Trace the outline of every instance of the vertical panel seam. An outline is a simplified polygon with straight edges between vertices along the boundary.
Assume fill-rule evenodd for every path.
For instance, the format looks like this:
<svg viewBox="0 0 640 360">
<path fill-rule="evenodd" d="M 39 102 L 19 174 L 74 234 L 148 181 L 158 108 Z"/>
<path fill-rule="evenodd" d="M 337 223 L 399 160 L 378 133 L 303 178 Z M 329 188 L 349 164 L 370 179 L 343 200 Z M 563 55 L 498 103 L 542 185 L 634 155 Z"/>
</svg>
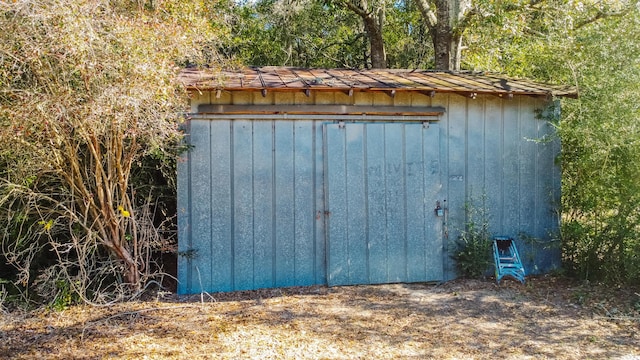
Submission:
<svg viewBox="0 0 640 360">
<path fill-rule="evenodd" d="M 386 280 L 388 283 L 389 277 L 389 236 L 388 211 L 387 194 L 388 190 L 387 181 L 387 146 L 386 148 L 387 139 L 386 132 L 387 126 L 386 122 L 382 126 L 383 134 L 383 167 L 382 167 L 384 183 L 384 192 L 385 226 L 384 236 L 385 248 L 385 258 Z"/>
<path fill-rule="evenodd" d="M 347 154 L 348 149 L 347 144 L 347 129 L 346 124 L 342 131 L 342 138 L 344 151 L 343 154 L 343 160 L 342 164 L 344 169 L 344 184 L 343 188 L 345 191 L 345 217 L 344 219 L 345 223 L 346 251 L 346 261 L 348 282 L 351 283 L 352 279 L 352 274 L 350 256 L 350 243 L 349 220 L 349 194 L 347 181 L 348 177 Z"/>
<path fill-rule="evenodd" d="M 317 184 L 316 180 L 317 174 L 317 153 L 316 130 L 317 120 L 312 120 L 311 132 L 312 140 L 311 138 L 312 146 L 311 150 L 312 166 L 312 174 L 311 178 L 313 195 L 312 196 L 312 208 L 314 212 L 317 212 Z M 314 220 L 312 222 L 313 229 L 312 236 L 312 251 L 313 275 L 314 283 L 318 284 L 317 263 L 317 218 L 312 215 Z"/>
<path fill-rule="evenodd" d="M 487 153 L 487 137 L 488 107 L 486 98 L 482 96 L 482 132 L 483 138 L 482 145 L 483 143 L 482 152 L 482 158 L 484 163 L 483 170 L 482 187 L 483 207 L 483 213 L 486 212 L 487 190 L 487 160 L 488 162 Z"/>
<path fill-rule="evenodd" d="M 250 155 L 251 161 L 251 210 L 252 214 L 251 223 L 251 241 L 252 247 L 251 251 L 252 267 L 252 272 L 251 276 L 252 280 L 252 284 L 251 288 L 255 288 L 256 280 L 256 233 L 255 229 L 256 223 L 255 219 L 256 215 L 256 198 L 255 183 L 256 179 L 255 172 L 255 160 L 254 153 L 256 145 L 255 144 L 254 121 L 249 121 L 251 133 Z"/>
<path fill-rule="evenodd" d="M 470 100 L 466 97 L 465 102 L 465 108 L 464 131 L 464 153 L 465 151 L 464 160 L 464 179 L 463 177 L 464 184 L 464 201 L 467 202 L 469 201 L 469 181 L 468 177 L 469 167 L 469 134 L 468 136 L 469 128 L 469 104 Z M 466 210 L 464 213 L 464 224 L 468 223 L 468 215 Z M 463 207 L 466 209 L 466 206 Z"/>
<path fill-rule="evenodd" d="M 446 187 L 445 194 L 446 198 L 442 200 L 450 199 L 451 195 L 450 191 L 451 187 L 451 182 L 450 165 L 451 161 L 450 138 L 450 133 L 451 119 L 449 109 L 444 115 L 446 118 L 446 132 L 445 136 L 446 150 L 446 161 L 441 161 L 440 155 L 438 156 L 441 185 L 443 182 L 441 169 L 443 165 L 446 170 L 446 176 L 444 180 Z M 441 230 L 442 242 L 441 240 L 442 261 L 443 263 L 442 274 L 444 278 L 445 268 L 448 274 L 449 273 L 452 261 L 449 256 L 449 224 L 450 214 L 449 209 L 445 208 L 445 216 L 442 222 L 443 225 Z M 446 97 L 446 108 L 450 109 L 451 94 Z M 440 143 L 440 130 L 438 130 L 438 142 Z M 440 152 L 440 145 L 438 147 Z"/>
<path fill-rule="evenodd" d="M 522 139 L 522 100 L 518 97 L 517 113 L 518 121 L 518 150 L 517 157 L 519 164 L 522 159 L 523 154 L 522 151 L 523 144 Z M 517 198 L 518 207 L 517 228 L 521 229 L 522 225 L 522 205 L 521 207 L 522 199 L 522 177 L 521 164 L 517 168 L 518 187 Z"/>
<path fill-rule="evenodd" d="M 428 128 L 423 127 L 421 131 L 421 136 L 420 140 L 421 148 L 420 157 L 421 155 L 422 169 L 421 173 L 422 177 L 421 186 L 423 187 L 422 191 L 423 197 L 422 201 L 423 215 L 423 230 L 422 237 L 424 244 L 423 256 L 424 260 L 422 268 L 423 272 L 423 277 L 426 277 L 427 271 L 427 262 L 429 258 L 428 256 L 427 241 L 426 237 L 427 235 L 427 217 L 428 211 L 427 204 L 425 200 L 427 192 L 428 187 L 426 183 L 426 171 L 428 171 L 427 160 L 425 157 L 425 142 L 426 132 L 429 131 Z M 440 145 L 438 142 L 438 153 Z M 440 161 L 439 154 L 438 155 L 438 161 Z"/>
<path fill-rule="evenodd" d="M 448 196 L 448 182 L 447 185 L 447 198 L 442 198 L 443 201 L 442 206 L 444 209 L 443 218 L 439 219 L 436 226 L 439 226 L 439 232 L 437 232 L 439 239 L 440 247 L 440 259 L 441 263 L 439 275 L 439 279 L 443 280 L 445 270 L 444 266 L 448 263 L 449 259 L 448 253 L 448 231 L 447 233 L 445 238 L 445 231 L 447 231 L 445 219 L 448 219 L 448 211 L 446 203 Z M 448 155 L 447 158 L 447 162 L 445 163 L 441 161 L 441 133 L 440 126 L 438 123 L 435 132 L 435 140 L 437 144 L 437 150 L 438 168 L 437 166 L 439 184 L 440 188 L 437 193 L 441 195 L 441 187 L 443 183 L 442 175 L 443 169 L 447 169 L 447 175 L 448 173 Z"/>
<path fill-rule="evenodd" d="M 408 242 L 407 219 L 407 199 L 408 195 L 407 182 L 407 178 L 406 149 L 407 144 L 406 141 L 406 124 L 401 124 L 402 134 L 402 143 L 401 147 L 402 153 L 402 166 L 404 169 L 402 178 L 403 178 L 402 184 L 404 196 L 403 197 L 403 242 L 404 274 L 404 278 L 406 282 L 408 279 L 408 263 L 407 259 L 408 253 Z"/>
<path fill-rule="evenodd" d="M 277 170 L 276 157 L 276 120 L 271 120 L 271 155 L 272 169 L 271 173 L 272 179 L 271 178 L 272 191 L 271 208 L 272 222 L 271 226 L 272 256 L 272 278 L 271 280 L 274 287 L 277 283 L 277 224 L 276 201 L 277 197 L 276 190 L 277 189 L 276 182 L 277 177 L 276 174 Z"/>
<path fill-rule="evenodd" d="M 188 250 L 193 250 L 193 210 L 192 187 L 192 166 L 191 151 L 188 151 L 186 155 L 187 157 L 188 177 L 187 182 L 188 200 L 187 204 L 188 208 Z M 187 282 L 186 286 L 187 290 L 187 293 L 191 293 L 193 284 L 192 278 L 193 276 L 193 262 L 190 256 L 185 257 L 187 264 Z M 191 146 L 191 124 L 189 121 L 189 127 L 188 131 L 189 135 L 189 143 Z"/>
<path fill-rule="evenodd" d="M 370 241 L 369 218 L 369 193 L 368 174 L 368 170 L 367 133 L 367 124 L 363 124 L 363 160 L 364 194 L 364 206 L 365 228 L 365 252 L 366 256 L 365 263 L 366 269 L 365 269 L 367 281 L 369 283 L 371 283 L 370 271 Z"/>
<path fill-rule="evenodd" d="M 505 118 L 504 114 L 505 108 L 505 100 L 500 100 L 501 107 L 500 116 L 500 131 L 501 135 L 500 146 L 500 165 L 501 171 L 500 182 L 501 196 L 499 200 L 499 210 L 500 222 L 499 227 L 501 233 L 505 233 L 505 203 L 505 180 L 506 176 L 505 171 L 505 156 L 504 158 L 505 150 Z"/>
<path fill-rule="evenodd" d="M 322 173 L 323 179 L 323 195 L 324 205 L 323 212 L 321 215 L 323 220 L 324 238 L 324 257 L 326 282 L 329 283 L 330 279 L 330 261 L 331 263 L 330 254 L 330 233 L 329 229 L 330 225 L 330 217 L 328 216 L 330 209 L 330 205 L 328 197 L 329 186 L 328 171 L 328 155 L 327 126 L 323 122 L 322 127 L 322 143 L 323 169 Z"/>
<path fill-rule="evenodd" d="M 539 141 L 535 141 L 534 143 L 535 150 L 534 152 L 535 160 L 533 164 L 533 176 L 535 180 L 535 195 L 533 199 L 533 211 L 534 217 L 533 228 L 534 236 L 536 237 L 540 235 L 540 220 L 537 215 L 540 207 L 540 198 L 544 192 L 540 183 L 539 172 L 538 172 L 540 161 L 540 150 L 541 146 Z M 540 119 L 534 116 L 533 122 L 536 126 L 535 130 L 536 132 L 535 139 L 538 140 L 540 139 Z M 531 107 L 534 108 L 538 105 L 534 103 Z"/>
<path fill-rule="evenodd" d="M 230 286 L 232 290 L 236 290 L 235 279 L 235 264 L 236 260 L 235 255 L 235 207 L 236 207 L 235 200 L 235 166 L 234 161 L 235 157 L 234 150 L 234 121 L 230 119 L 229 124 L 230 150 L 229 152 L 230 172 L 230 204 L 231 202 L 230 220 L 231 224 L 230 229 L 230 254 L 231 258 L 230 265 Z"/>
<path fill-rule="evenodd" d="M 292 231 L 293 237 L 292 241 L 293 245 L 293 283 L 297 285 L 297 254 L 296 250 L 297 236 L 296 230 L 297 222 L 297 212 L 296 191 L 297 187 L 296 174 L 297 176 L 296 169 L 296 123 L 292 121 L 291 125 L 292 129 L 292 164 L 293 176 L 292 180 L 293 186 L 293 192 L 292 196 L 293 202 L 293 216 Z"/>
<path fill-rule="evenodd" d="M 208 204 L 209 208 L 209 241 L 210 253 L 212 256 L 214 251 L 213 236 L 213 192 L 211 188 L 213 181 L 212 182 L 213 163 L 213 159 L 212 122 L 208 120 L 209 138 L 209 180 L 210 187 L 209 192 L 209 200 Z M 211 283 L 204 286 L 205 289 L 213 285 L 214 273 L 214 265 L 212 259 L 209 259 L 209 280 Z"/>
</svg>

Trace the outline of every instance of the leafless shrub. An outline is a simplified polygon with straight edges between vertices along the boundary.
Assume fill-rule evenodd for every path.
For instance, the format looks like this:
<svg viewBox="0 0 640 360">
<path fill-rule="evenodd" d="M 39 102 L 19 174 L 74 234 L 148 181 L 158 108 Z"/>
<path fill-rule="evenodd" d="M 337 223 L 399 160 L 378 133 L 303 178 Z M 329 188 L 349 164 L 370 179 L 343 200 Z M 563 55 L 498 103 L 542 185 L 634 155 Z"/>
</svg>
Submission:
<svg viewBox="0 0 640 360">
<path fill-rule="evenodd" d="M 165 161 L 174 161 L 173 147 L 182 137 L 178 128 L 179 114 L 186 102 L 184 89 L 176 80 L 177 60 L 198 61 L 200 45 L 215 36 L 203 2 L 170 0 L 156 3 L 98 0 L 25 0 L 17 2 L 0 2 L 0 103 L 0 225 L 4 227 L 2 250 L 5 257 L 18 271 L 18 282 L 25 286 L 34 285 L 40 295 L 49 300 L 73 295 L 83 302 L 106 303 L 135 295 L 152 277 L 151 254 L 166 242 L 157 230 L 151 207 L 155 200 L 137 196 L 131 178 L 137 163 L 150 153 L 160 153 Z M 41 265 L 34 274 L 34 265 L 37 261 Z"/>
</svg>

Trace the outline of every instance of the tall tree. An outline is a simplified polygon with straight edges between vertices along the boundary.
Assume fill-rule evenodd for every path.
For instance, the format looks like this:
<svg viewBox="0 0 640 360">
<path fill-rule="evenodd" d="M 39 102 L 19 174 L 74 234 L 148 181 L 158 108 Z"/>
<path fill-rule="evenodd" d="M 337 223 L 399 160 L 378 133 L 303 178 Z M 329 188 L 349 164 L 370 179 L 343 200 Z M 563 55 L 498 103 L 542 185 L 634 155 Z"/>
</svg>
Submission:
<svg viewBox="0 0 640 360">
<path fill-rule="evenodd" d="M 386 68 L 387 66 L 385 47 L 383 36 L 383 30 L 385 22 L 386 8 L 390 3 L 386 0 L 331 0 L 334 4 L 351 10 L 361 18 L 363 22 L 365 32 L 368 38 L 370 47 L 371 65 L 372 68 Z"/>
<path fill-rule="evenodd" d="M 434 50 L 434 66 L 436 70 L 460 70 L 462 45 L 462 36 L 471 19 L 477 13 L 471 10 L 471 0 L 435 0 L 431 3 L 427 0 L 415 0 L 416 4 L 424 19 L 429 29 Z"/>
</svg>

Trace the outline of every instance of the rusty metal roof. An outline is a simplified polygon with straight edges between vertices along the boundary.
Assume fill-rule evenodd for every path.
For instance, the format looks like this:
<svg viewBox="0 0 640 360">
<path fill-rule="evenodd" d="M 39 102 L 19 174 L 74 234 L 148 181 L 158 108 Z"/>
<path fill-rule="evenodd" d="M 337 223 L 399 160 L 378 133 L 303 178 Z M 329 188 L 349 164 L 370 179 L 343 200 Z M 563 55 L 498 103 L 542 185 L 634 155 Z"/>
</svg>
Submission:
<svg viewBox="0 0 640 360">
<path fill-rule="evenodd" d="M 500 74 L 481 72 L 452 72 L 421 70 L 381 69 L 308 69 L 300 68 L 267 66 L 269 67 L 247 67 L 240 70 L 184 69 L 178 77 L 189 90 L 263 91 L 343 91 L 347 92 L 360 91 L 374 91 L 387 92 L 408 91 L 424 92 L 432 95 L 436 92 L 443 93 L 457 93 L 473 97 L 478 94 L 489 94 L 508 97 L 516 95 L 577 97 L 576 88 L 538 83 L 530 80 L 511 78 Z"/>
</svg>

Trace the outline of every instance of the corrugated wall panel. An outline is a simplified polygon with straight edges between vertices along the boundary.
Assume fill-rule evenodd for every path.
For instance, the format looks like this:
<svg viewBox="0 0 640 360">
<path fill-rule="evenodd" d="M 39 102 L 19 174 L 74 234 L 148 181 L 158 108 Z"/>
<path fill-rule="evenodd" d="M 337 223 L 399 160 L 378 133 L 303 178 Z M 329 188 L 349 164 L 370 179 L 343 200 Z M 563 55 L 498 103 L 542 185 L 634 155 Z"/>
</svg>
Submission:
<svg viewBox="0 0 640 360">
<path fill-rule="evenodd" d="M 325 153 L 326 164 L 325 169 L 325 191 L 326 201 L 330 206 L 327 211 L 328 218 L 326 222 L 327 226 L 327 237 L 333 241 L 327 241 L 328 282 L 336 284 L 349 284 L 348 249 L 348 239 L 346 179 L 347 179 L 345 159 L 346 155 L 345 137 L 341 135 L 342 130 L 337 126 L 325 126 L 324 139 L 325 143 L 324 147 L 325 151 L 330 149 L 333 156 L 329 156 Z M 328 184 L 334 184 L 335 189 L 330 189 Z"/>
<path fill-rule="evenodd" d="M 503 135 L 502 100 L 496 97 L 487 97 L 485 101 L 484 148 L 484 188 L 480 189 L 486 196 L 486 205 L 487 209 L 503 209 L 503 201 L 504 175 L 502 171 L 503 167 Z M 503 218 L 505 215 L 504 211 L 492 211 L 489 229 L 492 234 L 501 234 L 503 230 Z"/>
<path fill-rule="evenodd" d="M 467 151 L 466 162 L 466 189 L 467 199 L 480 199 L 485 191 L 485 151 L 486 147 L 485 140 L 485 129 L 486 113 L 484 105 L 484 96 L 477 99 L 467 99 L 466 142 Z"/>
<path fill-rule="evenodd" d="M 424 212 L 425 234 L 432 234 L 425 237 L 425 267 L 423 279 L 445 279 L 444 272 L 444 267 L 445 259 L 450 257 L 444 248 L 447 246 L 443 238 L 443 224 L 446 218 L 434 217 L 434 213 L 436 205 L 433 201 L 437 198 L 441 206 L 446 206 L 444 202 L 446 195 L 443 185 L 443 173 L 441 145 L 442 140 L 441 135 L 442 128 L 437 124 L 431 124 L 429 130 L 423 130 L 423 151 L 422 158 L 423 162 L 422 175 L 424 183 Z"/>
<path fill-rule="evenodd" d="M 466 186 L 467 182 L 467 142 L 466 138 L 467 118 L 467 99 L 459 96 L 453 96 L 449 98 L 447 110 L 447 118 L 448 132 L 443 135 L 443 140 L 447 145 L 448 163 L 445 163 L 444 168 L 447 184 L 447 192 L 445 196 L 448 210 L 445 238 L 446 242 L 445 247 L 449 252 L 453 247 L 453 243 L 457 240 L 466 221 L 464 210 L 467 194 Z M 448 265 L 446 269 L 445 279 L 452 279 L 456 277 L 454 263 L 449 261 L 449 255 L 446 260 Z"/>
<path fill-rule="evenodd" d="M 308 191 L 314 193 L 314 209 L 315 213 L 314 240 L 315 247 L 313 280 L 315 284 L 327 284 L 326 258 L 327 254 L 325 213 L 326 209 L 324 203 L 325 199 L 324 190 L 325 175 L 323 137 L 324 128 L 319 121 L 313 121 L 313 132 L 314 136 L 312 141 L 314 154 L 313 168 L 315 180 L 311 189 L 301 189 L 301 191 Z"/>
<path fill-rule="evenodd" d="M 273 166 L 275 170 L 275 195 L 274 199 L 275 205 L 275 263 L 275 286 L 290 286 L 295 284 L 295 216 L 294 212 L 296 203 L 294 196 L 295 185 L 294 166 L 294 144 L 293 121 L 276 121 L 274 125 L 275 150 L 273 155 L 275 159 Z M 311 207 L 307 212 L 307 216 L 312 216 Z"/>
<path fill-rule="evenodd" d="M 536 193 L 538 180 L 537 153 L 537 145 L 533 140 L 538 139 L 538 125 L 532 112 L 527 111 L 531 106 L 530 99 L 521 99 L 520 104 L 521 113 L 520 118 L 520 138 L 519 165 L 520 193 L 517 201 L 520 207 L 519 212 L 520 219 L 519 232 L 535 237 L 537 225 L 537 220 L 535 217 L 537 207 L 541 205 L 539 202 L 540 196 Z M 528 245 L 523 243 L 518 239 L 517 244 L 522 251 L 521 256 L 526 273 L 530 272 L 533 265 L 533 260 L 530 256 L 531 252 Z M 518 235 L 514 233 L 514 237 Z"/>
<path fill-rule="evenodd" d="M 538 220 L 536 231 L 533 235 L 536 241 L 528 245 L 531 250 L 530 256 L 535 264 L 531 270 L 537 272 L 541 271 L 535 266 L 546 269 L 559 265 L 552 261 L 560 256 L 560 245 L 557 241 L 558 235 L 558 213 L 560 194 L 560 167 L 555 165 L 555 157 L 559 152 L 559 139 L 554 136 L 555 128 L 547 122 L 538 120 L 538 141 L 537 146 L 538 150 L 537 165 L 539 170 L 538 175 L 539 182 L 536 191 L 539 197 L 538 204 L 535 215 Z M 556 242 L 550 242 L 553 238 Z"/>
<path fill-rule="evenodd" d="M 210 239 L 211 237 L 211 201 L 210 203 L 212 186 L 209 171 L 192 172 L 191 192 L 206 200 L 207 201 L 195 201 L 192 203 L 191 216 L 192 247 L 197 250 L 192 260 L 191 287 L 197 291 L 203 291 L 211 281 L 211 264 L 210 260 L 212 255 Z M 199 149 L 194 149 L 191 155 L 191 159 L 195 163 L 207 164 L 207 169 L 211 163 L 210 132 L 209 124 L 205 123 L 191 123 L 191 140 L 196 143 L 207 144 Z"/>
<path fill-rule="evenodd" d="M 294 264 L 295 274 L 294 283 L 298 285 L 310 285 L 316 283 L 314 275 L 315 271 L 315 248 L 316 242 L 314 230 L 315 201 L 314 154 L 314 122 L 309 120 L 301 120 L 294 123 L 294 153 L 294 177 L 294 235 L 295 243 Z"/>
<path fill-rule="evenodd" d="M 233 285 L 236 290 L 254 289 L 254 211 L 253 206 L 254 202 L 253 145 L 253 123 L 248 120 L 234 120 L 232 129 L 233 147 L 233 156 L 232 195 L 234 199 L 232 221 L 233 252 L 232 257 Z M 271 272 L 271 268 L 261 270 Z"/>
<path fill-rule="evenodd" d="M 435 201 L 440 199 L 434 199 L 430 202 L 425 196 L 425 189 L 432 187 L 430 173 L 425 173 L 424 169 L 426 164 L 428 170 L 432 165 L 432 160 L 438 158 L 439 152 L 431 152 L 427 150 L 434 145 L 427 139 L 423 141 L 423 132 L 420 123 L 405 131 L 405 162 L 406 166 L 404 170 L 406 207 L 404 216 L 406 217 L 406 240 L 408 252 L 406 256 L 407 268 L 406 280 L 411 282 L 420 281 L 425 278 L 428 265 L 427 259 L 432 257 L 426 254 L 432 251 L 427 245 L 428 242 L 424 234 L 431 234 L 433 229 L 427 230 L 431 222 L 426 221 L 432 216 L 432 207 L 435 208 Z M 428 133 L 436 133 L 435 130 Z"/>
<path fill-rule="evenodd" d="M 388 277 L 387 265 L 388 263 L 388 256 L 386 240 L 386 204 L 385 183 L 386 179 L 385 175 L 386 171 L 385 160 L 385 147 L 380 145 L 385 143 L 385 128 L 384 124 L 368 124 L 366 138 L 367 188 L 368 197 L 367 206 L 368 230 L 367 237 L 368 239 L 369 263 L 378 265 L 369 266 L 369 278 L 371 283 L 383 283 L 387 281 Z"/>
<path fill-rule="evenodd" d="M 405 186 L 403 170 L 404 164 L 403 160 L 404 146 L 404 127 L 393 124 L 385 124 L 385 137 L 384 144 L 385 154 L 386 218 L 387 254 L 388 258 L 387 267 L 388 277 L 387 282 L 395 282 L 406 281 L 406 227 L 405 223 L 406 215 L 404 207 L 406 202 L 405 193 Z"/>
<path fill-rule="evenodd" d="M 348 274 L 349 282 L 353 284 L 363 284 L 368 283 L 367 238 L 361 234 L 366 234 L 366 218 L 362 212 L 366 210 L 365 177 L 365 169 L 364 124 L 350 124 L 346 128 L 346 146 L 344 159 L 346 168 L 346 196 L 347 248 Z"/>
<path fill-rule="evenodd" d="M 519 113 L 518 98 L 511 101 L 514 106 L 504 106 L 503 134 L 502 169 L 498 169 L 502 175 L 503 179 L 502 183 L 503 189 L 503 212 L 502 216 L 503 222 L 501 231 L 503 235 L 517 234 L 519 230 L 520 218 L 519 214 L 520 180 L 519 174 L 520 168 L 519 145 L 522 140 L 519 132 L 520 124 L 520 115 Z"/>
<path fill-rule="evenodd" d="M 233 253 L 232 232 L 232 206 L 233 202 L 232 193 L 232 177 L 233 165 L 232 161 L 231 122 L 226 120 L 217 122 L 210 122 L 209 125 L 211 134 L 210 139 L 211 163 L 209 172 L 211 177 L 211 198 L 207 199 L 211 204 L 212 209 L 211 222 L 211 256 L 210 260 L 211 282 L 207 284 L 205 289 L 215 288 L 225 292 L 233 289 L 232 257 Z M 200 199 L 200 193 L 194 193 L 194 199 Z"/>
<path fill-rule="evenodd" d="M 278 209 L 273 207 L 274 199 L 281 195 L 277 193 L 279 180 L 275 173 L 273 150 L 274 146 L 274 140 L 272 134 L 273 123 L 269 121 L 253 121 L 252 125 L 253 151 L 252 157 L 253 161 L 253 240 L 254 246 L 253 255 L 253 283 L 250 288 L 263 288 L 273 286 L 274 280 L 274 257 L 277 253 L 273 240 L 278 239 L 278 233 L 274 234 L 274 219 Z M 278 261 L 277 255 L 275 259 L 277 265 Z"/>
</svg>

